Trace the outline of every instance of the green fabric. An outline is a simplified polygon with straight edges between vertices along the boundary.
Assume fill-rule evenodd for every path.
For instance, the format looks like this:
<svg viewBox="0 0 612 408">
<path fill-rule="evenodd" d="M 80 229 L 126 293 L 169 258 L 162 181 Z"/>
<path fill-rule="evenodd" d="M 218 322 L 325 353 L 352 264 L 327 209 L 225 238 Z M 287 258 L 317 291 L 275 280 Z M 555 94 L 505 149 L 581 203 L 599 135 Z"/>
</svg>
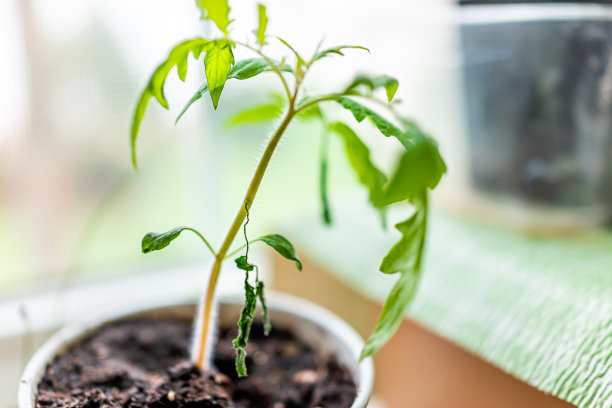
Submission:
<svg viewBox="0 0 612 408">
<path fill-rule="evenodd" d="M 441 335 L 463 346 L 509 373 L 534 386 L 580 407 L 612 407 L 612 302 L 612 233 L 599 231 L 572 238 L 538 238 L 441 214 L 435 212 L 431 217 L 424 271 L 416 298 L 408 312 L 412 317 Z M 348 283 L 372 298 L 382 300 L 396 278 L 377 272 L 380 260 L 399 235 L 392 227 L 385 233 L 374 222 L 377 215 L 353 208 L 349 214 L 339 214 L 337 225 L 332 228 L 319 227 L 310 219 L 307 225 L 297 226 L 290 236 L 302 254 L 326 266 Z"/>
</svg>

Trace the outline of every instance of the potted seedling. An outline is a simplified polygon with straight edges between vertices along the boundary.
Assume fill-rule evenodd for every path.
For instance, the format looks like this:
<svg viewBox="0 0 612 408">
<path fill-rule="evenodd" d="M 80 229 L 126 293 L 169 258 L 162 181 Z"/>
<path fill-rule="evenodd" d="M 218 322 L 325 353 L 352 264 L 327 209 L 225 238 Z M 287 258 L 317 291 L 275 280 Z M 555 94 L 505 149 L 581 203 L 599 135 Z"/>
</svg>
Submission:
<svg viewBox="0 0 612 408">
<path fill-rule="evenodd" d="M 219 105 L 224 87 L 265 74 L 276 76 L 283 97 L 247 112 L 245 116 L 256 114 L 271 116 L 281 112 L 279 121 L 268 141 L 232 223 L 219 247 L 212 245 L 201 232 L 191 227 L 178 227 L 163 233 L 147 233 L 142 240 L 142 252 L 147 253 L 166 248 L 184 232 L 195 233 L 212 254 L 213 262 L 193 326 L 190 361 L 186 352 L 190 328 L 183 317 L 194 314 L 194 308 L 177 306 L 155 310 L 156 320 L 126 312 L 131 317 L 102 326 L 94 325 L 66 330 L 40 350 L 27 368 L 20 392 L 20 407 L 45 406 L 117 406 L 138 407 L 193 406 L 362 407 L 367 404 L 372 362 L 359 366 L 357 360 L 367 360 L 382 347 L 397 329 L 414 294 L 422 264 L 429 204 L 428 194 L 438 183 L 446 168 L 434 140 L 398 112 L 394 98 L 399 82 L 391 76 L 362 74 L 321 94 L 306 95 L 304 85 L 309 73 L 321 60 L 351 52 L 370 52 L 365 47 L 353 45 L 318 47 L 313 55 L 303 55 L 286 41 L 267 32 L 266 7 L 257 4 L 258 24 L 250 41 L 239 41 L 230 35 L 233 24 L 227 0 L 197 0 L 203 18 L 213 24 L 218 35 L 212 39 L 197 37 L 178 43 L 155 70 L 137 102 L 131 129 L 132 162 L 137 167 L 136 142 L 148 103 L 153 100 L 168 109 L 163 85 L 175 66 L 179 77 L 185 81 L 190 55 L 204 63 L 205 81 L 182 110 L 177 120 L 197 101 L 208 94 L 215 110 Z M 280 296 L 267 304 L 264 285 L 257 266 L 249 260 L 249 247 L 259 242 L 267 245 L 301 269 L 302 265 L 290 241 L 282 235 L 272 233 L 250 240 L 247 233 L 250 211 L 267 168 L 279 142 L 287 130 L 298 118 L 319 122 L 326 131 L 322 142 L 325 147 L 331 134 L 339 137 L 358 180 L 368 191 L 370 203 L 379 211 L 384 223 L 386 207 L 395 203 L 408 201 L 414 209 L 396 227 L 402 235 L 382 261 L 379 271 L 400 276 L 391 290 L 372 334 L 364 345 L 346 325 L 316 306 Z M 371 161 L 369 150 L 355 131 L 355 123 L 331 120 L 325 105 L 335 105 L 349 111 L 358 124 L 366 119 L 384 136 L 395 139 L 404 148 L 394 171 L 389 178 Z M 224 302 L 217 316 L 216 287 L 225 261 L 231 262 L 244 273 L 244 298 L 238 303 Z M 324 147 L 320 159 L 321 202 L 324 222 L 332 223 L 326 192 L 327 151 Z M 267 44 L 274 41 L 285 46 L 287 56 L 269 56 Z M 276 357 L 289 359 L 278 364 L 291 372 L 288 377 L 276 373 L 269 360 Z M 279 386 L 271 395 L 251 394 L 252 389 L 270 389 L 270 384 Z M 321 364 L 321 352 L 310 350 L 315 344 L 332 353 Z M 257 303 L 262 309 L 262 322 L 253 324 Z M 304 367 L 297 355 L 307 354 Z M 87 365 L 101 366 L 99 373 Z M 82 384 L 83 377 L 89 382 L 88 388 Z M 250 54 L 244 59 L 236 59 L 244 53 Z M 118 353 L 123 360 L 114 358 L 112 353 Z"/>
</svg>

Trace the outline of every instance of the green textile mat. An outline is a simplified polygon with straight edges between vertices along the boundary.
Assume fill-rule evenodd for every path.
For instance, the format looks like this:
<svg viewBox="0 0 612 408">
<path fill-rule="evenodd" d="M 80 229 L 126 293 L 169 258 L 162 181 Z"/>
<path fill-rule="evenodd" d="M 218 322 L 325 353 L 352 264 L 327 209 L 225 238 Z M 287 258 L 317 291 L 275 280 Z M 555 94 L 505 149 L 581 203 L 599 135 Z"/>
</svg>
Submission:
<svg viewBox="0 0 612 408">
<path fill-rule="evenodd" d="M 409 311 L 409 315 L 434 331 L 468 349 L 514 376 L 546 392 L 581 407 L 612 407 L 612 244 L 612 233 L 597 231 L 573 238 L 539 238 L 435 212 L 431 215 L 424 270 L 416 297 Z M 383 232 L 373 211 L 357 205 L 343 206 L 343 214 L 336 214 L 336 225 L 329 229 L 312 220 L 316 216 L 302 217 L 302 221 L 289 223 L 285 230 L 302 254 L 326 266 L 339 277 L 369 297 L 382 300 L 398 276 L 385 276 L 377 271 L 380 261 L 388 249 L 400 236 L 390 223 L 387 231 Z M 410 208 L 399 208 L 400 215 L 389 221 L 399 221 L 407 216 Z"/>
</svg>

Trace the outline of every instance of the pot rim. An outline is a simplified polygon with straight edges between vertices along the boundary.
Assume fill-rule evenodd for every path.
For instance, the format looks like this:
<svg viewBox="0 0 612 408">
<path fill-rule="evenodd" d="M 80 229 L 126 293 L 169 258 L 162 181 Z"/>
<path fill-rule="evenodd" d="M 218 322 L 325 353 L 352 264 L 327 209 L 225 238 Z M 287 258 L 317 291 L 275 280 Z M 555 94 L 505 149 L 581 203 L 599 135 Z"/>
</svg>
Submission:
<svg viewBox="0 0 612 408">
<path fill-rule="evenodd" d="M 33 355 L 26 366 L 20 381 L 18 391 L 18 408 L 34 408 L 38 385 L 48 364 L 56 355 L 75 341 L 109 321 L 122 319 L 133 315 L 155 310 L 186 305 L 197 305 L 192 299 L 159 302 L 153 301 L 142 304 L 119 307 L 112 307 L 69 324 L 48 339 Z M 364 344 L 363 339 L 341 318 L 324 308 L 309 301 L 290 295 L 270 291 L 268 297 L 268 308 L 291 315 L 315 325 L 332 335 L 347 348 L 350 355 L 358 359 Z M 354 378 L 357 388 L 357 394 L 351 408 L 366 408 L 372 392 L 374 376 L 373 360 L 370 356 L 355 364 Z M 219 304 L 242 304 L 242 298 L 235 294 L 219 296 Z"/>
</svg>

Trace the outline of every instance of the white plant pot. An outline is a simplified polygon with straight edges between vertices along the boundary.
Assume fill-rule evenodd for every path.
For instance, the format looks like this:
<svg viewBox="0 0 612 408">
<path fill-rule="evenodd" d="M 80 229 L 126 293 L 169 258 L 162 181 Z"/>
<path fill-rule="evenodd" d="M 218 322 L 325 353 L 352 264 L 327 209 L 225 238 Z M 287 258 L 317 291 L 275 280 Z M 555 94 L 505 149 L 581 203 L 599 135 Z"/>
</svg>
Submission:
<svg viewBox="0 0 612 408">
<path fill-rule="evenodd" d="M 324 351 L 335 355 L 339 362 L 350 370 L 357 388 L 356 398 L 351 408 L 365 408 L 370 398 L 373 384 L 373 363 L 371 357 L 359 362 L 359 356 L 364 343 L 360 336 L 343 320 L 320 306 L 292 296 L 270 292 L 268 306 L 273 325 L 290 329 L 300 339 L 315 349 Z M 136 307 L 118 312 L 108 312 L 67 326 L 44 343 L 33 356 L 26 367 L 20 382 L 18 393 L 18 408 L 34 408 L 38 385 L 50 360 L 85 336 L 108 322 L 136 316 L 169 316 L 193 317 L 196 307 L 192 304 L 175 302 L 170 304 L 155 304 Z M 219 317 L 221 323 L 235 324 L 243 300 L 237 297 L 221 297 Z"/>
</svg>

